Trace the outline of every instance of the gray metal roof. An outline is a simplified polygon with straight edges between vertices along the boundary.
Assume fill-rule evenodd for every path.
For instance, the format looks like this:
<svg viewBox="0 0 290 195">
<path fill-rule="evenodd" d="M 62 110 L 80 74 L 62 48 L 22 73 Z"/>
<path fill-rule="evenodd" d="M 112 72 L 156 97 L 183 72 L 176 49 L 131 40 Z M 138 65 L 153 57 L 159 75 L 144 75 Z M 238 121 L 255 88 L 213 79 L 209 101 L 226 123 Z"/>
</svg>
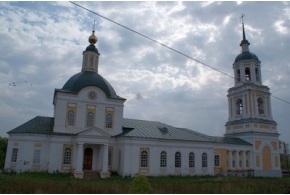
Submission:
<svg viewBox="0 0 290 195">
<path fill-rule="evenodd" d="M 151 121 L 132 119 L 123 119 L 123 132 L 115 137 L 128 137 L 147 138 L 169 140 L 192 141 L 199 142 L 222 143 L 240 145 L 252 145 L 247 142 L 243 141 L 242 139 L 230 137 L 224 137 L 210 136 L 194 131 L 184 128 L 179 128 L 171 126 L 167 124 L 155 121 Z M 76 135 L 78 134 L 57 133 L 53 132 L 54 121 L 54 117 L 46 117 L 38 116 L 8 132 L 8 134 L 15 133 L 31 133 L 35 134 L 58 135 Z"/>
<path fill-rule="evenodd" d="M 151 138 L 156 139 L 175 140 L 190 141 L 205 142 L 224 143 L 228 144 L 243 145 L 252 145 L 244 140 L 238 138 L 228 137 L 224 137 L 210 136 L 194 131 L 184 128 L 179 128 L 168 125 L 167 124 L 155 121 L 149 121 L 133 119 L 123 119 L 123 133 L 116 137 L 128 137 Z"/>
<path fill-rule="evenodd" d="M 8 134 L 13 133 L 28 133 L 45 134 L 51 134 L 53 133 L 54 119 L 53 117 L 46 117 L 38 116 L 34 118 L 19 126 L 7 132 Z"/>
</svg>

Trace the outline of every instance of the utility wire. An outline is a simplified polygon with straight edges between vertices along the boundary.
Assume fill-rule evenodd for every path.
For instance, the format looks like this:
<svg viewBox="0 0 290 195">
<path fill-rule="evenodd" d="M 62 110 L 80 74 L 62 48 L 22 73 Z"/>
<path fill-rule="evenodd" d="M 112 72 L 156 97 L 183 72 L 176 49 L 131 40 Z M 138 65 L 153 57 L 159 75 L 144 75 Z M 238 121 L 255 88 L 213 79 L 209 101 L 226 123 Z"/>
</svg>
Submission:
<svg viewBox="0 0 290 195">
<path fill-rule="evenodd" d="M 238 80 L 238 78 L 235 78 L 235 77 L 224 72 L 218 69 L 204 63 L 192 57 L 177 50 L 162 43 L 134 30 L 121 24 L 110 19 L 95 12 L 78 4 L 71 1 L 68 1 L 71 3 L 87 11 L 99 16 L 100 17 L 105 19 L 122 27 L 139 35 L 154 42 L 163 46 L 171 50 L 196 62 L 214 70 L 218 72 L 234 79 L 234 80 Z M 254 86 L 250 83 L 249 83 L 242 81 L 239 80 L 239 82 L 241 82 L 246 85 L 253 87 L 251 88 L 256 88 L 256 90 L 264 92 L 258 89 Z M 273 97 L 288 104 L 290 104 L 290 102 L 282 99 L 278 97 L 271 94 L 269 94 Z"/>
</svg>

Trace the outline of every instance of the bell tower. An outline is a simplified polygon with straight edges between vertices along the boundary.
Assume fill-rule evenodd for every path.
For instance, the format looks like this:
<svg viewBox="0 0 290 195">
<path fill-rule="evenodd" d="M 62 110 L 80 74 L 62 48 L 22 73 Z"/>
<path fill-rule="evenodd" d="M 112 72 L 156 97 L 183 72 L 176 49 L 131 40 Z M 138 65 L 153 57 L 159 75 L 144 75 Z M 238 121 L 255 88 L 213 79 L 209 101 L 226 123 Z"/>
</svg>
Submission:
<svg viewBox="0 0 290 195">
<path fill-rule="evenodd" d="M 253 145 L 252 160 L 252 166 L 254 169 L 254 174 L 257 176 L 272 176 L 281 177 L 279 150 L 279 135 L 277 131 L 277 123 L 273 120 L 271 106 L 271 96 L 270 89 L 266 86 L 262 84 L 261 62 L 255 54 L 250 52 L 249 47 L 250 43 L 246 38 L 244 23 L 242 21 L 242 40 L 240 44 L 241 48 L 241 53 L 236 58 L 233 64 L 234 75 L 235 79 L 234 86 L 229 88 L 227 98 L 228 96 L 228 109 L 229 115 L 227 123 L 225 125 L 226 129 L 225 136 L 230 137 L 238 137 L 252 144 Z"/>
</svg>

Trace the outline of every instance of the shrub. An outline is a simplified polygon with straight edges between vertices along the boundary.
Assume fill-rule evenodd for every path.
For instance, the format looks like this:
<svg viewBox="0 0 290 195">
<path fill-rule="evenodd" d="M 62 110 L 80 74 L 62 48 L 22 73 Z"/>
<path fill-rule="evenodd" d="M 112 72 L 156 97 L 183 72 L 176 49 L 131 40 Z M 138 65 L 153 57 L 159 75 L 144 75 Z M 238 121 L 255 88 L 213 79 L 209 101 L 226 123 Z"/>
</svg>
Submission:
<svg viewBox="0 0 290 195">
<path fill-rule="evenodd" d="M 130 194 L 147 194 L 152 192 L 152 189 L 150 183 L 149 183 L 147 178 L 145 176 L 141 175 L 137 175 L 133 180 L 129 191 Z"/>
</svg>

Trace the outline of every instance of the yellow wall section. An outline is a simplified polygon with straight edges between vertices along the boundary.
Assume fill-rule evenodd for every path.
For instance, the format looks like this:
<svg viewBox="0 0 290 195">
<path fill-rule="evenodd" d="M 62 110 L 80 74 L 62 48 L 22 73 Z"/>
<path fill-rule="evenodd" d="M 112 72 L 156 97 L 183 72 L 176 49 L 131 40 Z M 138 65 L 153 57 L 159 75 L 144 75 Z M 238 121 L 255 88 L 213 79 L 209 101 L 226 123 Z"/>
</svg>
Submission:
<svg viewBox="0 0 290 195">
<path fill-rule="evenodd" d="M 220 167 L 215 167 L 214 170 L 216 172 L 226 171 L 227 169 L 227 150 L 225 149 L 215 149 L 214 152 L 214 154 L 219 154 L 220 158 Z"/>
<path fill-rule="evenodd" d="M 140 174 L 145 173 L 145 174 L 149 172 L 150 168 L 150 148 L 140 148 L 139 155 L 139 172 Z M 142 167 L 141 169 L 141 155 L 142 151 L 146 150 L 144 151 L 146 151 L 148 156 L 148 160 L 147 167 Z"/>
<path fill-rule="evenodd" d="M 270 129 L 270 126 L 268 125 L 260 125 L 260 128 L 269 129 Z"/>
<path fill-rule="evenodd" d="M 42 147 L 42 144 L 40 143 L 35 143 L 35 147 Z"/>
<path fill-rule="evenodd" d="M 256 167 L 260 167 L 260 156 L 258 155 L 256 155 Z"/>
<path fill-rule="evenodd" d="M 258 150 L 261 144 L 261 141 L 260 140 L 256 140 L 255 143 L 255 149 Z"/>
<path fill-rule="evenodd" d="M 271 168 L 271 152 L 269 147 L 268 146 L 264 146 L 263 150 L 262 151 L 263 168 L 263 170 L 270 170 Z"/>
<path fill-rule="evenodd" d="M 74 169 L 73 168 L 73 153 L 74 153 L 73 149 L 73 145 L 71 144 L 63 144 L 63 150 L 62 159 L 62 163 L 63 163 L 64 157 L 64 151 L 66 148 L 70 148 L 71 150 L 71 164 L 69 165 L 64 165 L 62 164 L 62 168 L 64 170 Z"/>
<path fill-rule="evenodd" d="M 271 142 L 271 144 L 274 150 L 277 150 L 277 142 Z"/>
<path fill-rule="evenodd" d="M 275 167 L 279 167 L 279 163 L 278 156 L 275 156 Z"/>
<path fill-rule="evenodd" d="M 235 129 L 242 129 L 243 127 L 243 125 L 238 125 L 233 127 Z"/>
</svg>

